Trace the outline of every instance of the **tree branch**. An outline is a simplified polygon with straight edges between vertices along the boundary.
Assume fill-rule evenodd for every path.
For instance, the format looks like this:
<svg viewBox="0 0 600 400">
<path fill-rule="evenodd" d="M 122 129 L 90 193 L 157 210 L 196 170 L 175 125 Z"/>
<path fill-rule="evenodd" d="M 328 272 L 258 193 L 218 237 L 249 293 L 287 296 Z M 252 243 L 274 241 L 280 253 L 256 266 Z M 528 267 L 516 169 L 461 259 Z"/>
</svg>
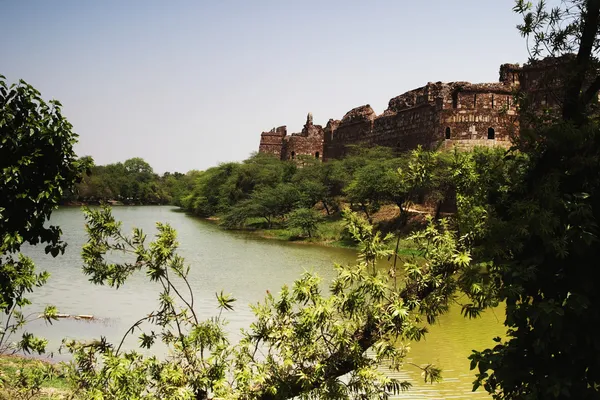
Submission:
<svg viewBox="0 0 600 400">
<path fill-rule="evenodd" d="M 592 83 L 587 89 L 584 93 L 582 99 L 582 103 L 585 107 L 586 106 L 591 102 L 598 93 L 600 90 L 600 75 L 595 77 L 595 79 Z"/>
<path fill-rule="evenodd" d="M 583 108 L 585 104 L 580 96 L 581 91 L 591 62 L 591 58 L 600 20 L 600 0 L 587 0 L 585 8 L 582 12 L 583 24 L 579 50 L 576 58 L 575 67 L 573 73 L 567 82 L 563 107 L 563 119 L 581 123 L 583 118 Z"/>
<path fill-rule="evenodd" d="M 249 397 L 261 400 L 277 400 L 290 399 L 318 388 L 327 382 L 340 377 L 356 369 L 360 360 L 354 357 L 347 347 L 342 347 L 319 363 L 326 366 L 321 378 L 317 381 L 311 383 L 310 387 L 293 371 L 266 383 L 254 389 Z M 363 353 L 375 344 L 386 332 L 379 329 L 373 317 L 369 316 L 367 322 L 353 334 L 353 342 L 357 344 Z M 400 293 L 400 297 L 406 299 L 415 295 L 423 300 L 438 288 L 431 284 L 419 288 L 417 284 L 406 286 Z M 449 263 L 441 274 L 444 277 L 448 277 L 458 270 L 458 267 Z M 270 386 L 276 386 L 278 391 L 274 394 L 265 389 Z M 311 375 L 311 371 L 303 371 L 305 375 Z"/>
<path fill-rule="evenodd" d="M 356 359 L 350 356 L 350 351 L 346 348 L 342 348 L 327 357 L 326 368 L 319 380 L 311 384 L 311 387 L 307 387 L 306 382 L 293 373 L 279 378 L 274 382 L 268 382 L 267 385 L 275 385 L 278 389 L 275 394 L 266 391 L 264 385 L 257 389 L 251 397 L 261 400 L 277 400 L 294 398 L 313 389 L 316 389 L 328 381 L 338 378 L 354 370 L 358 367 Z M 360 348 L 364 351 L 373 346 L 379 336 L 373 320 L 371 319 L 363 328 L 359 330 L 353 335 Z M 304 373 L 310 375 L 310 371 Z"/>
</svg>

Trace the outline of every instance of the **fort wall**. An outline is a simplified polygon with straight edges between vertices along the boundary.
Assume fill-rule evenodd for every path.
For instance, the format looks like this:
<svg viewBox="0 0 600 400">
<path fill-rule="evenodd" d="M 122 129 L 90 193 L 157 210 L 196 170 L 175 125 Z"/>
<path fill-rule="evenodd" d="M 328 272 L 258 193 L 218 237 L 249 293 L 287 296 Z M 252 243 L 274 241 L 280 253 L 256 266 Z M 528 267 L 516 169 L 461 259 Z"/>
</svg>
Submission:
<svg viewBox="0 0 600 400">
<path fill-rule="evenodd" d="M 519 134 L 519 111 L 514 103 L 514 97 L 518 90 L 531 95 L 533 107 L 557 106 L 556 94 L 560 87 L 560 80 L 555 76 L 564 69 L 564 63 L 551 59 L 538 62 L 521 67 L 516 64 L 504 64 L 500 66 L 499 82 L 474 84 L 467 82 L 429 82 L 425 86 L 409 91 L 389 100 L 388 107 L 380 116 L 367 104 L 348 111 L 340 120 L 330 119 L 325 127 L 314 125 L 310 113 L 302 132 L 288 136 L 284 126 L 261 134 L 259 151 L 276 155 L 282 159 L 293 159 L 299 155 L 310 155 L 324 160 L 344 157 L 350 145 L 377 145 L 390 147 L 400 152 L 413 149 L 420 145 L 426 148 L 453 148 L 468 149 L 478 146 L 496 146 L 509 147 L 513 136 Z"/>
</svg>

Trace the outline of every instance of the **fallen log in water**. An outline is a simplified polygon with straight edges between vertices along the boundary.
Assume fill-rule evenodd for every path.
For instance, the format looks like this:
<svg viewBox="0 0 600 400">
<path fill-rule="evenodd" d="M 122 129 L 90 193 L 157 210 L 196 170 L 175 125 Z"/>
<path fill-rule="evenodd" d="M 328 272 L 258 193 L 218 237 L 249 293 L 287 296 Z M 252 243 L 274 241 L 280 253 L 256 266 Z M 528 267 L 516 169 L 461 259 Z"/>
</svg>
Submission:
<svg viewBox="0 0 600 400">
<path fill-rule="evenodd" d="M 59 313 L 60 314 L 56 314 L 56 317 L 60 319 L 72 319 L 81 320 L 79 319 L 88 320 L 96 320 L 96 318 L 92 315 L 75 315 Z M 43 318 L 42 314 L 37 318 Z"/>
</svg>

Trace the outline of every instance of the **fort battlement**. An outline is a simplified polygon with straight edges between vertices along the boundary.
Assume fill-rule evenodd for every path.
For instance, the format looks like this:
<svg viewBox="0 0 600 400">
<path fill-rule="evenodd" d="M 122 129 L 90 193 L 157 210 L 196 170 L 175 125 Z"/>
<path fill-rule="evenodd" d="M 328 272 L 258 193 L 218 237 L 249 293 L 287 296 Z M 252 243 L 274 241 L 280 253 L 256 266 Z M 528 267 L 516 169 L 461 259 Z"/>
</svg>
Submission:
<svg viewBox="0 0 600 400">
<path fill-rule="evenodd" d="M 419 145 L 429 148 L 441 146 L 447 148 L 469 148 L 475 146 L 509 146 L 512 135 L 519 134 L 519 111 L 514 103 L 514 96 L 519 90 L 531 93 L 537 99 L 535 105 L 539 107 L 557 103 L 548 97 L 549 87 L 541 77 L 563 65 L 565 60 L 546 59 L 522 67 L 517 64 L 504 64 L 500 66 L 498 82 L 473 84 L 469 82 L 429 82 L 425 86 L 409 91 L 389 100 L 388 107 L 380 116 L 367 104 L 348 111 L 340 120 L 330 119 L 325 127 L 313 124 L 313 118 L 310 112 L 302 132 L 288 135 L 285 125 L 261 134 L 259 152 L 273 154 L 285 160 L 295 158 L 302 154 L 324 159 L 339 158 L 345 156 L 348 145 L 377 145 L 391 147 L 399 151 L 411 150 Z"/>
</svg>

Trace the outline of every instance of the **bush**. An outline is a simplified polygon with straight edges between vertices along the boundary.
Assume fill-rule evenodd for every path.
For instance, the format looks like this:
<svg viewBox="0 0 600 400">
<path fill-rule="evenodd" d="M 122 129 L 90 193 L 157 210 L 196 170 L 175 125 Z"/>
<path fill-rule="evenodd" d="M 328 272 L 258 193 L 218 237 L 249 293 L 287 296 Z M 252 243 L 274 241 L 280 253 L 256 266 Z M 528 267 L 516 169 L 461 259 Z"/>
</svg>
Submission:
<svg viewBox="0 0 600 400">
<path fill-rule="evenodd" d="M 301 230 L 302 234 L 307 236 L 310 238 L 314 235 L 317 230 L 318 223 L 322 221 L 322 217 L 319 213 L 312 209 L 304 208 L 301 208 L 294 210 L 287 215 L 287 225 L 289 228 Z"/>
</svg>

